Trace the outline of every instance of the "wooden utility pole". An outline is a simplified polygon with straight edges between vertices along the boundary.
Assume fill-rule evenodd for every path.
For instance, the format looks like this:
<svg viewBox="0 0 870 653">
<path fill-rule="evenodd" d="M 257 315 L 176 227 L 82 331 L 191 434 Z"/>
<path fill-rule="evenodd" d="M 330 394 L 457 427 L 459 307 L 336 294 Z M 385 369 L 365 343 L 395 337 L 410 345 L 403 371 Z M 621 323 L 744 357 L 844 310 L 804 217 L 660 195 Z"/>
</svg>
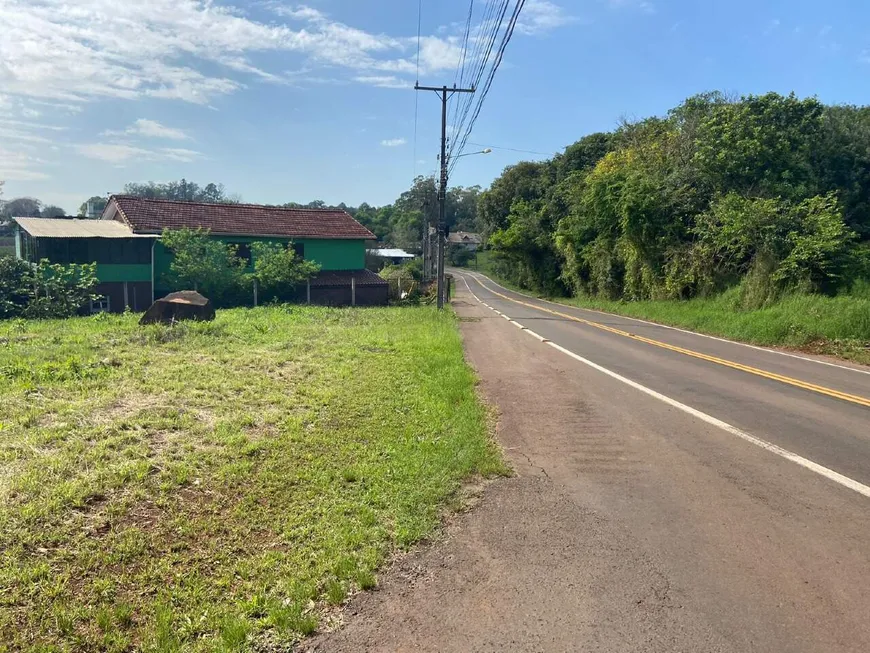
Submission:
<svg viewBox="0 0 870 653">
<path fill-rule="evenodd" d="M 439 209 L 439 216 L 437 228 L 437 305 L 439 309 L 443 308 L 445 302 L 444 263 L 446 227 L 446 199 L 448 179 L 447 134 L 447 112 L 448 100 L 456 93 L 474 93 L 476 88 L 464 89 L 444 86 L 440 87 L 428 87 L 417 84 L 414 90 L 421 91 L 433 91 L 437 93 L 442 103 L 441 158 L 440 156 L 441 167 L 440 184 L 438 193 Z"/>
</svg>

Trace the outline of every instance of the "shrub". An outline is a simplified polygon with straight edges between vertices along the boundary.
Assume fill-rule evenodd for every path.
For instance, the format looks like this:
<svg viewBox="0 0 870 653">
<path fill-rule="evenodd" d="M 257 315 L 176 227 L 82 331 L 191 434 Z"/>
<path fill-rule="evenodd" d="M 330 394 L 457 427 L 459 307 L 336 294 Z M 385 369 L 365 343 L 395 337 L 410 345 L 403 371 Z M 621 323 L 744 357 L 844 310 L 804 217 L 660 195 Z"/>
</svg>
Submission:
<svg viewBox="0 0 870 653">
<path fill-rule="evenodd" d="M 95 298 L 93 288 L 97 284 L 96 264 L 52 264 L 45 260 L 36 265 L 3 256 L 0 260 L 0 318 L 26 317 L 31 318 L 63 318 L 72 316 L 90 300 Z"/>
<path fill-rule="evenodd" d="M 0 257 L 0 319 L 4 319 L 21 316 L 33 293 L 33 279 L 31 266 L 26 262 L 10 257 Z"/>
</svg>

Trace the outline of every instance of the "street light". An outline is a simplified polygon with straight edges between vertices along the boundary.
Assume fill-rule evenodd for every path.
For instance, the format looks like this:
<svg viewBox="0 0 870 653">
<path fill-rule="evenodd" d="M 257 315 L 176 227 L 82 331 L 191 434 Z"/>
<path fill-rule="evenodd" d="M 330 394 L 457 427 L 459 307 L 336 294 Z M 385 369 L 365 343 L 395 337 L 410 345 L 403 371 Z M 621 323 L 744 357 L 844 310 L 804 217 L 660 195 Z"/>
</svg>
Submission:
<svg viewBox="0 0 870 653">
<path fill-rule="evenodd" d="M 456 159 L 468 156 L 477 155 L 483 155 L 492 153 L 494 151 L 490 148 L 487 148 L 478 152 L 474 152 L 463 154 L 458 155 L 452 158 Z"/>
<path fill-rule="evenodd" d="M 448 159 L 456 159 L 469 156 L 476 155 L 483 155 L 492 153 L 494 151 L 490 148 L 487 148 L 478 152 L 474 152 L 457 155 L 453 157 L 448 157 Z M 440 154 L 438 158 L 440 162 Z"/>
<path fill-rule="evenodd" d="M 437 305 L 440 310 L 445 302 L 445 293 L 444 260 L 446 240 L 446 197 L 449 168 L 449 163 L 454 159 L 475 155 L 483 155 L 492 153 L 492 148 L 487 148 L 481 151 L 457 155 L 453 157 L 443 156 L 441 163 L 441 181 L 438 195 L 439 209 L 439 217 L 437 231 L 437 257 L 436 261 L 437 289 Z"/>
</svg>

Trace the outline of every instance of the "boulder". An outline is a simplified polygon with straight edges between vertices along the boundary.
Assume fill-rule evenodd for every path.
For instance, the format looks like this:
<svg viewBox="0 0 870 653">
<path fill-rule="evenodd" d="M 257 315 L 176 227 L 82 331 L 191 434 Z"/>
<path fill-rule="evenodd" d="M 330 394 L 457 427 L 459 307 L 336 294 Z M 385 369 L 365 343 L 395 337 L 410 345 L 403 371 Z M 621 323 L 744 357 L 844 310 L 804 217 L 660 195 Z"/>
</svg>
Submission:
<svg viewBox="0 0 870 653">
<path fill-rule="evenodd" d="M 140 325 L 160 323 L 167 324 L 184 320 L 211 321 L 215 319 L 216 313 L 210 300 L 194 291 L 183 291 L 170 294 L 154 302 L 140 320 Z"/>
</svg>

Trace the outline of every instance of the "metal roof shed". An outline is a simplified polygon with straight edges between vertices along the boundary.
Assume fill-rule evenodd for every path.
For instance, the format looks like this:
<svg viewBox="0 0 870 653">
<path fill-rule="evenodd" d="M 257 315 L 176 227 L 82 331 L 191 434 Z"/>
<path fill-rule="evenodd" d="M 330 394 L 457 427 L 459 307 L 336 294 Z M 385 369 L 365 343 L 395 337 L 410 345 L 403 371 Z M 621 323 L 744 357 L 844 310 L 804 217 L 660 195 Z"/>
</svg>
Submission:
<svg viewBox="0 0 870 653">
<path fill-rule="evenodd" d="M 97 238 L 104 239 L 157 238 L 158 234 L 136 234 L 126 225 L 120 222 L 88 219 L 60 219 L 38 218 L 13 218 L 23 230 L 31 236 L 37 238 Z"/>
</svg>

